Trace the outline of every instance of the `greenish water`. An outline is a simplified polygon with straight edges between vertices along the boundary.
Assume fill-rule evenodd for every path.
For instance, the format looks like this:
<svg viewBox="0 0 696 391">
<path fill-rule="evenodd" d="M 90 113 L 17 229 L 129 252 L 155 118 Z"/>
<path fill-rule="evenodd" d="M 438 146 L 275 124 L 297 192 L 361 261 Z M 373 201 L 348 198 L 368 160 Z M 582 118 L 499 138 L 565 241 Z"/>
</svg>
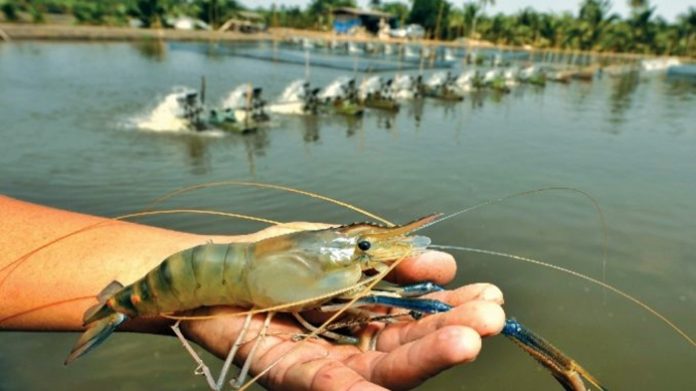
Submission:
<svg viewBox="0 0 696 391">
<path fill-rule="evenodd" d="M 180 44 L 167 48 L 115 43 L 85 44 L 14 43 L 0 45 L 0 192 L 14 197 L 76 211 L 111 216 L 137 210 L 164 193 L 186 185 L 230 179 L 245 179 L 290 185 L 342 199 L 401 222 L 436 211 L 449 212 L 512 193 L 550 186 L 572 186 L 590 193 L 599 201 L 607 220 L 609 242 L 606 281 L 646 301 L 681 326 L 693 338 L 696 333 L 696 84 L 669 81 L 658 75 L 636 75 L 621 79 L 607 77 L 590 84 L 548 85 L 544 90 L 522 86 L 505 97 L 486 95 L 449 105 L 427 99 L 421 106 L 408 104 L 395 116 L 369 112 L 362 119 L 278 117 L 273 127 L 250 136 L 224 135 L 203 136 L 181 132 L 147 132 L 134 127 L 177 85 L 195 86 L 201 74 L 207 75 L 209 102 L 220 100 L 239 83 L 254 81 L 269 99 L 279 95 L 288 83 L 305 75 L 303 66 L 216 54 L 203 44 Z M 456 254 L 460 267 L 455 285 L 486 280 L 501 286 L 506 295 L 506 311 L 563 348 L 613 390 L 692 389 L 696 350 L 661 322 L 626 300 L 566 274 L 499 258 L 470 254 Z M 2 332 L 0 336 L 0 390 L 53 389 L 204 389 L 203 380 L 192 375 L 192 362 L 173 338 L 119 334 L 86 358 L 66 368 L 62 363 L 77 334 Z M 529 256 L 602 278 L 601 228 L 591 203 L 574 193 L 549 192 L 518 198 L 484 208 L 433 227 L 426 232 L 436 243 L 462 245 Z M 422 385 L 421 390 L 560 389 L 552 378 L 503 337 L 488 339 L 477 362 L 450 370 Z M 338 207 L 294 195 L 241 188 L 215 188 L 176 198 L 167 206 L 216 208 L 283 220 L 356 221 L 364 218 Z M 261 228 L 258 224 L 197 217 L 167 216 L 145 221 L 168 228 L 210 233 L 242 233 Z M 312 68 L 312 84 L 324 85 L 346 71 Z"/>
</svg>

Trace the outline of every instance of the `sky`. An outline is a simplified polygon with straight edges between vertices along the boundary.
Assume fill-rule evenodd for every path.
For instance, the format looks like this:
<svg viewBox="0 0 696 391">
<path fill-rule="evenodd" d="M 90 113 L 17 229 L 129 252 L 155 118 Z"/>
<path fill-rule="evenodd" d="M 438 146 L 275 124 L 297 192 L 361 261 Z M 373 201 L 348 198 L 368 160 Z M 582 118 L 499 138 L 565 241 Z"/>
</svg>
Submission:
<svg viewBox="0 0 696 391">
<path fill-rule="evenodd" d="M 486 13 L 493 14 L 500 12 L 507 14 L 512 14 L 524 8 L 530 6 L 538 11 L 549 12 L 559 12 L 569 11 L 576 14 L 579 8 L 580 0 L 496 0 L 494 6 L 487 8 Z M 657 7 L 656 14 L 661 16 L 671 22 L 676 20 L 677 15 L 683 13 L 691 6 L 696 7 L 696 0 L 650 0 L 650 4 Z M 260 6 L 266 7 L 274 3 L 278 5 L 295 6 L 305 7 L 311 0 L 241 0 L 240 2 L 246 6 L 253 8 Z M 623 17 L 629 16 L 630 12 L 628 5 L 628 0 L 613 0 L 612 12 L 618 13 Z M 370 0 L 357 0 L 358 5 L 362 7 L 366 7 Z M 453 4 L 460 7 L 465 1 L 461 0 L 448 0 Z M 401 1 L 406 3 L 409 1 Z"/>
</svg>

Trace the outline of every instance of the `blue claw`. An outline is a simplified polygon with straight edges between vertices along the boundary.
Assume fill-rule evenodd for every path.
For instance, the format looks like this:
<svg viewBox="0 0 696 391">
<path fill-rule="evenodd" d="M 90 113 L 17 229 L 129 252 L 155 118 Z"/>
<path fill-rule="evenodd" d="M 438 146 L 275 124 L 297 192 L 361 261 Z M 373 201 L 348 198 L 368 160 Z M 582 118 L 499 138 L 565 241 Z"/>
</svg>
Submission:
<svg viewBox="0 0 696 391">
<path fill-rule="evenodd" d="M 522 332 L 523 328 L 521 324 L 517 321 L 514 319 L 509 318 L 505 320 L 505 324 L 502 330 L 502 334 L 511 337 L 518 336 Z"/>
<path fill-rule="evenodd" d="M 505 324 L 502 330 L 502 334 L 508 337 L 529 354 L 543 366 L 546 367 L 565 389 L 571 391 L 585 391 L 586 389 L 583 378 L 601 390 L 607 391 L 597 380 L 576 362 L 547 341 L 518 322 L 514 319 L 506 319 Z"/>
<path fill-rule="evenodd" d="M 421 313 L 425 313 L 429 314 L 450 311 L 453 307 L 439 300 L 412 298 L 404 298 L 385 296 L 375 295 L 364 297 L 358 300 L 358 303 L 383 305 L 385 306 L 402 308 Z"/>
<path fill-rule="evenodd" d="M 438 285 L 431 282 L 416 283 L 418 284 L 409 285 L 401 287 L 401 295 L 405 297 L 415 297 L 424 295 L 429 293 L 434 292 L 444 291 L 445 289 Z"/>
</svg>

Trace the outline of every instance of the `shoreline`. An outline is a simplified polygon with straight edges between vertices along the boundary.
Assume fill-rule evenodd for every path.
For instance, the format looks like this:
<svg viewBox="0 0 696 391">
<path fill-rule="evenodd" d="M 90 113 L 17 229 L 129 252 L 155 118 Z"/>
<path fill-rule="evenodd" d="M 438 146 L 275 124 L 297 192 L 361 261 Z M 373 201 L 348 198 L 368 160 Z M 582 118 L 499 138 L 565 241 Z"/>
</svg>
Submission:
<svg viewBox="0 0 696 391">
<path fill-rule="evenodd" d="M 77 25 L 38 24 L 0 23 L 0 36 L 7 36 L 12 41 L 37 40 L 60 41 L 132 41 L 153 39 L 164 40 L 193 41 L 252 41 L 268 39 L 272 39 L 268 33 L 250 34 L 245 34 L 234 32 L 226 32 L 195 30 L 190 31 L 169 29 L 152 29 L 120 27 Z"/>
<path fill-rule="evenodd" d="M 229 31 L 224 32 L 216 31 L 194 30 L 156 29 L 105 26 L 52 24 L 13 23 L 0 22 L 0 43 L 33 40 L 60 41 L 134 41 L 143 40 L 188 41 L 236 42 L 279 41 L 296 38 L 318 39 L 367 43 L 414 44 L 455 48 L 470 47 L 520 51 L 526 51 L 534 53 L 554 53 L 568 55 L 578 55 L 622 61 L 663 58 L 676 58 L 690 63 L 693 58 L 685 57 L 632 53 L 616 53 L 572 50 L 553 48 L 539 48 L 496 45 L 489 42 L 472 40 L 457 41 L 421 40 L 416 41 L 392 38 L 384 40 L 371 36 L 357 36 L 337 35 L 332 32 L 326 32 L 285 28 L 270 28 L 268 32 L 256 33 L 245 33 Z"/>
</svg>

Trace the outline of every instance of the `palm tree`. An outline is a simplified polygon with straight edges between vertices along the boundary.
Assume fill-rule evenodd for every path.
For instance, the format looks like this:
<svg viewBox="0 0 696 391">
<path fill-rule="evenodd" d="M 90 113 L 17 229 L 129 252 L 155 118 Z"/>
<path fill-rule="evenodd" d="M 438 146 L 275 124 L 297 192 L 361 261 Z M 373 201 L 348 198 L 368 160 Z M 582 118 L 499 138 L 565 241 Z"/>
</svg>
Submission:
<svg viewBox="0 0 696 391">
<path fill-rule="evenodd" d="M 448 21 L 448 32 L 447 34 L 448 38 L 456 38 L 462 35 L 464 29 L 465 23 L 465 16 L 463 11 L 458 8 L 454 8 L 450 10 Z"/>
<path fill-rule="evenodd" d="M 636 49 L 645 53 L 649 52 L 654 41 L 655 31 L 654 25 L 650 20 L 652 17 L 656 7 L 650 7 L 648 8 L 642 8 L 640 11 L 634 12 L 629 21 L 633 31 L 634 39 L 636 43 Z"/>
<path fill-rule="evenodd" d="M 696 36 L 696 7 L 689 7 L 688 11 L 678 16 L 677 21 L 677 27 L 683 37 L 686 37 L 686 41 L 684 47 L 684 54 L 691 56 L 696 56 L 696 40 L 694 39 Z"/>
<path fill-rule="evenodd" d="M 597 47 L 601 50 L 613 52 L 623 52 L 632 51 L 635 45 L 633 30 L 630 24 L 625 21 L 619 21 L 619 22 L 611 24 L 604 32 Z"/>
<path fill-rule="evenodd" d="M 478 0 L 478 2 L 480 6 L 480 10 L 481 10 L 480 14 L 483 14 L 487 5 L 495 5 L 495 0 Z M 472 24 L 472 28 L 471 35 L 473 36 L 476 32 L 476 25 L 478 17 L 478 13 L 474 18 Z"/>
<path fill-rule="evenodd" d="M 517 44 L 536 44 L 538 38 L 540 27 L 540 20 L 539 15 L 532 7 L 527 7 L 518 13 L 516 17 L 517 21 Z"/>
<path fill-rule="evenodd" d="M 557 39 L 559 28 L 561 27 L 560 18 L 552 14 L 544 13 L 539 15 L 537 37 L 539 41 L 535 45 L 546 48 L 551 47 L 557 47 L 558 43 Z"/>
<path fill-rule="evenodd" d="M 602 35 L 604 30 L 611 22 L 618 17 L 615 15 L 607 16 L 610 6 L 609 0 L 585 0 L 581 6 L 577 21 L 581 36 L 579 42 L 579 48 L 583 50 L 589 50 L 594 48 Z"/>
<path fill-rule="evenodd" d="M 475 26 L 475 21 L 479 15 L 481 10 L 481 6 L 474 2 L 467 2 L 469 3 L 464 3 L 463 8 L 463 13 L 465 24 L 467 31 L 467 36 L 471 36 L 473 33 L 473 29 Z"/>
<path fill-rule="evenodd" d="M 648 8 L 649 4 L 649 0 L 629 0 L 628 2 L 629 6 L 632 10 L 632 12 L 636 13 Z"/>
<path fill-rule="evenodd" d="M 501 14 L 503 13 L 499 13 L 489 19 L 481 18 L 480 30 L 481 32 L 481 37 L 489 41 L 491 41 L 497 44 L 510 44 L 514 42 L 516 34 L 516 21 L 514 17 Z"/>
</svg>

